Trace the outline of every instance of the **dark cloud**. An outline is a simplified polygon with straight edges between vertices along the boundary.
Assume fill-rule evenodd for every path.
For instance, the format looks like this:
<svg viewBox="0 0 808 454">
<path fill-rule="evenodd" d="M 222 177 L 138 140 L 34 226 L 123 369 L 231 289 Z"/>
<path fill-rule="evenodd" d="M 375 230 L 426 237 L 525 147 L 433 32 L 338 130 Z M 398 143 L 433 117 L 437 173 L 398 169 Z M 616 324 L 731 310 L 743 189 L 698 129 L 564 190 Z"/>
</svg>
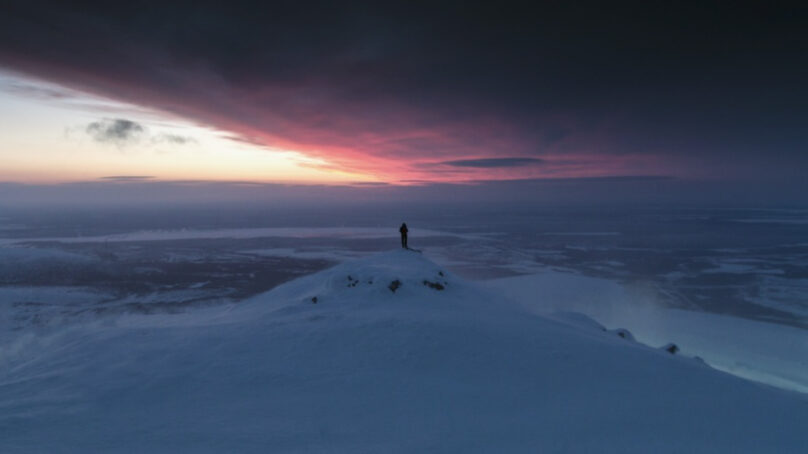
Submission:
<svg viewBox="0 0 808 454">
<path fill-rule="evenodd" d="M 380 188 L 389 187 L 393 186 L 389 183 L 383 182 L 350 182 L 346 185 L 362 188 Z"/>
<path fill-rule="evenodd" d="M 611 175 L 613 176 L 593 177 L 565 178 L 537 179 L 511 180 L 508 181 L 517 181 L 526 183 L 543 184 L 565 184 L 570 183 L 574 184 L 587 183 L 597 183 L 601 184 L 610 183 L 641 182 L 656 182 L 677 180 L 676 177 L 665 175 Z"/>
<path fill-rule="evenodd" d="M 180 135 L 168 133 L 161 133 L 152 137 L 151 141 L 156 144 L 166 143 L 173 145 L 183 145 L 194 144 L 198 143 L 197 140 L 191 137 Z"/>
<path fill-rule="evenodd" d="M 251 137 L 246 135 L 240 134 L 229 134 L 223 137 L 226 139 L 238 143 L 244 144 L 261 147 L 266 146 L 266 142 L 256 137 Z"/>
<path fill-rule="evenodd" d="M 475 159 L 459 160 L 445 161 L 438 164 L 442 165 L 460 167 L 487 168 L 510 167 L 518 167 L 535 165 L 539 165 L 545 162 L 544 160 L 535 158 L 523 158 L 511 157 L 509 158 L 493 158 Z"/>
<path fill-rule="evenodd" d="M 114 144 L 121 147 L 147 140 L 147 144 L 158 145 L 165 144 L 179 146 L 199 143 L 194 138 L 177 134 L 162 132 L 154 134 L 150 133 L 146 126 L 131 120 L 117 118 L 119 119 L 105 119 L 93 122 L 84 127 L 84 131 L 97 142 Z"/>
<path fill-rule="evenodd" d="M 144 126 L 134 121 L 123 119 L 105 119 L 99 121 L 93 122 L 86 126 L 85 130 L 95 141 L 103 143 L 112 143 L 116 145 L 121 146 L 140 141 L 146 130 Z"/>
<path fill-rule="evenodd" d="M 808 165 L 804 144 L 808 142 L 808 64 L 807 5 L 702 2 L 534 2 L 514 3 L 434 2 L 160 2 L 110 2 L 97 4 L 33 0 L 4 6 L 0 19 L 0 64 L 98 94 L 153 107 L 228 131 L 252 143 L 298 149 L 327 158 L 337 165 L 378 172 L 403 159 L 422 162 L 463 161 L 480 155 L 502 160 L 514 155 L 547 160 L 579 155 L 629 158 L 614 171 L 649 172 L 648 168 L 628 168 L 637 156 L 653 156 L 659 171 L 675 167 L 680 175 L 692 172 L 719 177 L 802 178 Z M 599 170 L 596 158 L 577 171 L 582 174 Z M 420 174 L 401 177 L 419 179 L 429 175 Z"/>
<path fill-rule="evenodd" d="M 140 182 L 152 180 L 156 177 L 152 176 L 132 175 L 116 175 L 114 176 L 109 176 L 98 178 L 102 181 L 119 182 Z"/>
</svg>

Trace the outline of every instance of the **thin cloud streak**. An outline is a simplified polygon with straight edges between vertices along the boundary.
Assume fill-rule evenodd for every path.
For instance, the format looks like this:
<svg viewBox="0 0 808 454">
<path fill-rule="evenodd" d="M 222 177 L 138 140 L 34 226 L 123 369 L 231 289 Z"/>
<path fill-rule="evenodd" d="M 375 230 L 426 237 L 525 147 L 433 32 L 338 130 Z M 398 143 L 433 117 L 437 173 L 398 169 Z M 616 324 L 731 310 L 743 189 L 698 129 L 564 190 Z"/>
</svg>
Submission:
<svg viewBox="0 0 808 454">
<path fill-rule="evenodd" d="M 151 138 L 151 142 L 155 144 L 159 144 L 166 143 L 173 145 L 183 145 L 196 144 L 199 142 L 197 140 L 191 137 L 176 134 L 168 133 L 159 133 Z"/>
<path fill-rule="evenodd" d="M 520 167 L 545 164 L 545 160 L 534 158 L 520 158 L 510 157 L 508 158 L 491 158 L 473 159 L 461 160 L 445 161 L 438 163 L 441 165 L 457 167 L 488 168 L 515 167 Z"/>
<path fill-rule="evenodd" d="M 98 178 L 102 181 L 117 182 L 125 182 L 123 183 L 132 182 L 142 182 L 156 179 L 152 176 L 130 175 L 117 175 L 115 176 L 108 176 Z"/>
</svg>

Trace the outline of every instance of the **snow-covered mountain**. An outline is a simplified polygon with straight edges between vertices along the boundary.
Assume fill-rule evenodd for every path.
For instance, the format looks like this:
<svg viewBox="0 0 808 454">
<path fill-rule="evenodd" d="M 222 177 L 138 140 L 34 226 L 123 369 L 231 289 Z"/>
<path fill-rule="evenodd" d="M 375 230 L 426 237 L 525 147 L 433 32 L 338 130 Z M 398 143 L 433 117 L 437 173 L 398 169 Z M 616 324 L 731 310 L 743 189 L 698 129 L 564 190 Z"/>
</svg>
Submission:
<svg viewBox="0 0 808 454">
<path fill-rule="evenodd" d="M 591 452 L 686 453 L 755 452 L 802 453 L 808 448 L 808 398 L 718 372 L 697 360 L 635 343 L 627 334 L 608 331 L 584 316 L 567 313 L 552 317 L 537 316 L 493 288 L 466 282 L 417 253 L 400 250 L 349 262 L 286 284 L 237 305 L 170 315 L 131 315 L 41 335 L 28 334 L 0 347 L 0 453 L 139 452 Z"/>
</svg>

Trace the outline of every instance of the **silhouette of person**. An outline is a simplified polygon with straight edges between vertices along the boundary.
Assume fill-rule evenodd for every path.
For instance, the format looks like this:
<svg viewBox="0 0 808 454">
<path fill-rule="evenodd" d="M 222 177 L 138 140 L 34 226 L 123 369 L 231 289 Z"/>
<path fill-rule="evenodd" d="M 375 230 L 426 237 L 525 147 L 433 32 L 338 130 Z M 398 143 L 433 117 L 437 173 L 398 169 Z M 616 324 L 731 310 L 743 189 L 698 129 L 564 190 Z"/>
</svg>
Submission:
<svg viewBox="0 0 808 454">
<path fill-rule="evenodd" d="M 406 223 L 402 223 L 401 228 L 400 226 L 399 231 L 401 235 L 401 240 L 402 248 L 407 249 L 408 249 L 408 243 L 407 245 L 408 235 L 408 229 Z"/>
</svg>

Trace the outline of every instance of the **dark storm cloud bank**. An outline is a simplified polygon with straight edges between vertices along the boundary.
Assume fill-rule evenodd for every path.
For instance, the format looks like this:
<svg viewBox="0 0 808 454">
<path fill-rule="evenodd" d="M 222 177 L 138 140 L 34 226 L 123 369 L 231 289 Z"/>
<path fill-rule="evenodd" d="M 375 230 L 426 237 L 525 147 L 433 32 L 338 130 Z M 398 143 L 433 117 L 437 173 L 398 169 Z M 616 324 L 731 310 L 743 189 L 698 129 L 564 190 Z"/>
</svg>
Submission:
<svg viewBox="0 0 808 454">
<path fill-rule="evenodd" d="M 71 2 L 29 1 L 5 5 L 0 16 L 0 64 L 75 87 L 138 104 L 145 104 L 227 130 L 256 144 L 293 145 L 318 151 L 326 145 L 354 150 L 357 155 L 326 154 L 334 162 L 356 166 L 376 158 L 383 161 L 367 170 L 375 171 L 398 159 L 458 162 L 487 153 L 494 160 L 517 156 L 599 155 L 620 157 L 634 154 L 660 156 L 659 165 L 685 158 L 681 174 L 765 180 L 799 179 L 808 165 L 804 144 L 808 142 L 808 65 L 804 64 L 808 43 L 806 7 L 711 3 L 639 2 L 635 4 L 560 2 L 542 5 L 443 3 L 317 3 L 285 2 L 168 3 L 116 2 L 93 5 Z"/>
</svg>

